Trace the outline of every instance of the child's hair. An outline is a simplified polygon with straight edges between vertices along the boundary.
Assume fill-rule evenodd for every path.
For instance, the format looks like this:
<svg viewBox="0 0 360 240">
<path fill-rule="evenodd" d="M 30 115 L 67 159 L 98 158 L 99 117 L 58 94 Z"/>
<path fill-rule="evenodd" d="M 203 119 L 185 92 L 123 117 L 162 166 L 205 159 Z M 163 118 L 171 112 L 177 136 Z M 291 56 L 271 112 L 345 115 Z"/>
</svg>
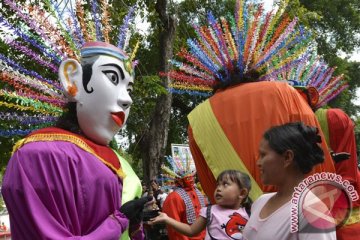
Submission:
<svg viewBox="0 0 360 240">
<path fill-rule="evenodd" d="M 239 189 L 245 188 L 247 189 L 249 194 L 251 187 L 251 181 L 249 175 L 240 171 L 236 170 L 226 170 L 222 172 L 221 172 L 216 181 L 218 183 L 225 180 L 229 179 L 230 180 L 238 185 Z M 247 196 L 242 203 L 242 207 L 244 207 L 249 215 L 250 215 L 250 213 L 252 201 L 249 196 Z"/>
</svg>

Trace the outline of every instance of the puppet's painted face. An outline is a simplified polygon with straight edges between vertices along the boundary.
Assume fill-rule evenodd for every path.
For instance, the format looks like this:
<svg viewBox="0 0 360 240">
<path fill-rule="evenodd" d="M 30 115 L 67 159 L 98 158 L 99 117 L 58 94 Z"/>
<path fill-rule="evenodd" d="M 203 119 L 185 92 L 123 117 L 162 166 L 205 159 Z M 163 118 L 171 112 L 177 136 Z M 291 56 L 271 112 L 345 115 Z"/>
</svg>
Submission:
<svg viewBox="0 0 360 240">
<path fill-rule="evenodd" d="M 115 135 L 122 127 L 125 123 L 128 117 L 132 99 L 130 95 L 134 79 L 133 78 L 126 69 L 123 62 L 116 58 L 110 56 L 100 55 L 95 61 L 92 66 L 92 74 L 88 83 L 81 86 L 81 94 L 78 99 L 77 104 L 77 115 L 79 124 L 81 129 L 88 138 L 99 144 L 106 145 L 110 142 Z"/>
<path fill-rule="evenodd" d="M 176 184 L 182 187 L 183 188 L 193 188 L 194 186 L 194 177 L 191 175 L 187 175 L 189 176 L 186 176 L 180 179 L 177 179 Z"/>
</svg>

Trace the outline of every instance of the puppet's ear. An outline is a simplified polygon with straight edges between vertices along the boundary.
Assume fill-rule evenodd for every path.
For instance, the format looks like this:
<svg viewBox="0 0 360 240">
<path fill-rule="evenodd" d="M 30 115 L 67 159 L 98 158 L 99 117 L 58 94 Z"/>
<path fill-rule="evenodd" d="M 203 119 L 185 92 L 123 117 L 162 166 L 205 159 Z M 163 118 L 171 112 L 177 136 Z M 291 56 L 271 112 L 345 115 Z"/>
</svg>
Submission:
<svg viewBox="0 0 360 240">
<path fill-rule="evenodd" d="M 77 102 L 79 99 L 79 95 L 80 95 L 78 87 L 81 86 L 82 82 L 82 68 L 78 61 L 74 59 L 67 59 L 63 61 L 62 62 L 59 69 L 59 77 L 62 85 L 64 89 L 65 94 L 71 102 Z"/>
<path fill-rule="evenodd" d="M 315 107 L 317 104 L 319 100 L 319 94 L 316 88 L 311 86 L 307 88 L 309 96 L 310 105 L 313 107 Z"/>
</svg>

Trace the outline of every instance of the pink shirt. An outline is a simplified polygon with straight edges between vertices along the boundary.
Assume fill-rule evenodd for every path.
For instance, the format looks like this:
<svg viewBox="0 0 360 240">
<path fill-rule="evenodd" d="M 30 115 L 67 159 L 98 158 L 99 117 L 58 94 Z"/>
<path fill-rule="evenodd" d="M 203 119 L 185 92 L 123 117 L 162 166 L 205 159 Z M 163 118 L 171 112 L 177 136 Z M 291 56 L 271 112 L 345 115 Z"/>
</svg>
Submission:
<svg viewBox="0 0 360 240">
<path fill-rule="evenodd" d="M 218 205 L 213 205 L 211 208 L 211 213 L 210 218 L 211 224 L 208 226 L 205 239 L 210 240 L 209 231 L 213 238 L 218 239 L 233 239 L 242 240 L 243 238 L 242 231 L 249 218 L 249 217 L 244 208 L 240 208 L 236 210 L 224 208 Z M 206 219 L 207 217 L 206 211 L 208 207 L 205 207 L 200 209 L 200 215 Z"/>
<path fill-rule="evenodd" d="M 263 195 L 253 203 L 252 207 L 251 216 L 244 230 L 244 239 L 251 240 L 268 240 L 270 239 L 277 240 L 329 240 L 336 239 L 336 235 L 335 231 L 318 233 L 305 233 L 301 232 L 293 233 L 290 232 L 291 214 L 291 203 L 290 201 L 282 206 L 274 212 L 269 216 L 263 219 L 260 218 L 260 212 L 264 206 L 267 202 L 275 193 L 269 193 Z"/>
</svg>

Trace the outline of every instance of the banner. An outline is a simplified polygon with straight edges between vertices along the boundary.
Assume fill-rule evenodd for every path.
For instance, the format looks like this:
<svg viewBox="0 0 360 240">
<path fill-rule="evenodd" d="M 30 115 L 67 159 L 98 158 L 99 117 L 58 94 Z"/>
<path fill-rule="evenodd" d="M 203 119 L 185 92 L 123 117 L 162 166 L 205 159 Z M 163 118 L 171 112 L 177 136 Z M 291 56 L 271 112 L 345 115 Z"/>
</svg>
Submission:
<svg viewBox="0 0 360 240">
<path fill-rule="evenodd" d="M 172 157 L 176 163 L 177 163 L 181 164 L 184 170 L 186 169 L 186 173 L 190 171 L 188 170 L 195 171 L 195 164 L 192 156 L 190 150 L 189 146 L 186 144 L 171 144 Z"/>
</svg>

